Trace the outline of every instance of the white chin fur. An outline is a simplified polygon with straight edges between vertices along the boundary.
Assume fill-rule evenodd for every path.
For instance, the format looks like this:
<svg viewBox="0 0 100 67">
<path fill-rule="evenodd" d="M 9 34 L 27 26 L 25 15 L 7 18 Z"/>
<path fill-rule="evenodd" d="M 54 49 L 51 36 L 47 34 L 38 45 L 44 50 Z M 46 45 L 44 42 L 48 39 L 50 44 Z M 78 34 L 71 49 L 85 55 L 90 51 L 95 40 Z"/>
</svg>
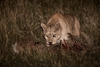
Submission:
<svg viewBox="0 0 100 67">
<path fill-rule="evenodd" d="M 50 47 L 50 45 L 45 45 L 48 47 Z"/>
</svg>

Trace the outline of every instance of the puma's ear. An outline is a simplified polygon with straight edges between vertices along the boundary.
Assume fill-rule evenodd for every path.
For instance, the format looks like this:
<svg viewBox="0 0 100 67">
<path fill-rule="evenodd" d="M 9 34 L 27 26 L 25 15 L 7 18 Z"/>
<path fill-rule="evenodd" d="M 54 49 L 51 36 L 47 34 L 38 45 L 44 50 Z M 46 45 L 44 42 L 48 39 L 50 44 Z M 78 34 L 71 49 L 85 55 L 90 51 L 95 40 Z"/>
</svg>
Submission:
<svg viewBox="0 0 100 67">
<path fill-rule="evenodd" d="M 42 26 L 43 31 L 46 31 L 46 27 L 47 28 L 45 24 L 43 23 L 41 23 L 41 28 Z"/>
<path fill-rule="evenodd" d="M 55 31 L 59 30 L 61 26 L 60 27 L 60 23 L 56 23 L 55 27 Z"/>
</svg>

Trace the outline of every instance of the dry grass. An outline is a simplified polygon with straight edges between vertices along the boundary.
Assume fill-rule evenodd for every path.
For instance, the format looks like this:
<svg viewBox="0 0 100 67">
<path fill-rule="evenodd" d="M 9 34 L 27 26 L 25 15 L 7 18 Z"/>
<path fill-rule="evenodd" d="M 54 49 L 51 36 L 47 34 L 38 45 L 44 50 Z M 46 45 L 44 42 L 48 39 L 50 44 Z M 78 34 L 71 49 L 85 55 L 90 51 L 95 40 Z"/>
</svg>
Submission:
<svg viewBox="0 0 100 67">
<path fill-rule="evenodd" d="M 99 57 L 100 57 L 100 35 L 100 14 L 100 1 L 98 0 L 0 0 L 0 67 L 31 67 L 35 66 L 36 67 L 99 67 L 100 65 L 100 61 Z M 91 50 L 89 50 L 81 52 L 76 52 L 72 50 L 66 50 L 57 48 L 59 47 L 46 48 L 45 45 L 45 41 L 43 37 L 42 32 L 40 25 L 42 22 L 45 23 L 46 23 L 50 16 L 57 12 L 65 13 L 70 14 L 72 14 L 78 17 L 80 21 L 81 27 L 81 31 L 87 34 L 90 39 L 92 46 Z M 18 42 L 26 40 L 32 40 L 41 43 L 39 47 L 38 46 L 36 50 L 32 50 L 31 53 L 27 52 L 17 54 L 12 51 L 12 45 Z"/>
</svg>

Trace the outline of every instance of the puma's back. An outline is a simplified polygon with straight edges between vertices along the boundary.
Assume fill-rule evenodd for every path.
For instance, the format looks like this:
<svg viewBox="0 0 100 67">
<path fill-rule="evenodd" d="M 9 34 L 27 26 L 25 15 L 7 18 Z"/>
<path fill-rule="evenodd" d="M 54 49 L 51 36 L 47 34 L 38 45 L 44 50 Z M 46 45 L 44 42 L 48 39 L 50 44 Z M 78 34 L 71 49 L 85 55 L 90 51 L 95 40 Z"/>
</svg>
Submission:
<svg viewBox="0 0 100 67">
<path fill-rule="evenodd" d="M 70 15 L 66 15 L 59 13 L 54 14 L 53 16 L 51 16 L 46 25 L 42 23 L 41 22 L 41 27 L 42 27 L 44 32 L 44 36 L 46 40 L 47 44 L 54 44 L 60 41 L 61 40 L 68 40 L 68 33 L 70 33 L 75 36 L 79 36 L 80 34 L 80 25 L 78 19 L 74 16 Z"/>
</svg>

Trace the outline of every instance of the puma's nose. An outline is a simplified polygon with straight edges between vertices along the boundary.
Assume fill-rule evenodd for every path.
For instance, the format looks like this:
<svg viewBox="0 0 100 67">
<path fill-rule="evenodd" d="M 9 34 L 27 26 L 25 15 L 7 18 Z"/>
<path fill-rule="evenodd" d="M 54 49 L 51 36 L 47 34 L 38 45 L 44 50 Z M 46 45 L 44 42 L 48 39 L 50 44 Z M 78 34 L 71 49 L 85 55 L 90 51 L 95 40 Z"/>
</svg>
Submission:
<svg viewBox="0 0 100 67">
<path fill-rule="evenodd" d="M 52 45 L 52 42 L 49 42 L 50 45 Z"/>
</svg>

